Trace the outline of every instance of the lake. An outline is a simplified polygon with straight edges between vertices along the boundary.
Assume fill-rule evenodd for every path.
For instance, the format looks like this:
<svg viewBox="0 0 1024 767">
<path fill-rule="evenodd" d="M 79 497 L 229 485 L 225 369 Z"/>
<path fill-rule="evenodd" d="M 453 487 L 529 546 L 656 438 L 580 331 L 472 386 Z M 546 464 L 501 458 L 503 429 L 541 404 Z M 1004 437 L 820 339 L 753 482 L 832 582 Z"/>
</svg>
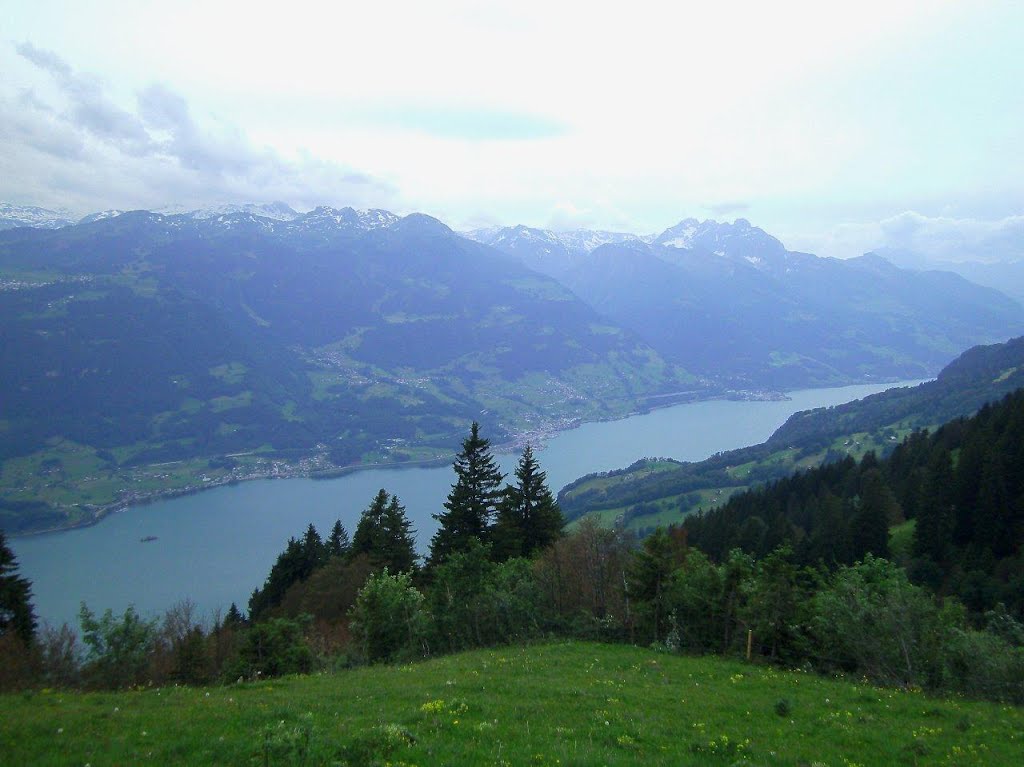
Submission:
<svg viewBox="0 0 1024 767">
<path fill-rule="evenodd" d="M 109 516 L 93 527 L 10 540 L 22 574 L 33 582 L 33 602 L 39 619 L 76 626 L 79 603 L 84 600 L 95 613 L 111 607 L 119 614 L 131 603 L 145 615 L 156 615 L 183 598 L 191 598 L 207 616 L 235 602 L 244 612 L 252 590 L 261 584 L 290 536 L 300 537 L 311 521 L 324 536 L 338 518 L 352 534 L 360 514 L 381 487 L 399 496 L 413 522 L 420 551 L 425 552 L 436 526 L 431 514 L 439 512 L 456 476 L 450 466 L 429 468 L 368 469 L 330 480 L 293 479 L 253 481 L 133 508 Z M 615 421 L 586 424 L 553 437 L 536 455 L 553 492 L 586 473 L 622 468 L 642 457 L 668 457 L 689 461 L 702 460 L 717 452 L 763 442 L 795 411 L 844 403 L 898 384 L 883 384 L 793 391 L 788 401 L 740 401 L 718 400 L 683 404 Z M 518 455 L 498 455 L 502 470 L 511 475 Z"/>
</svg>

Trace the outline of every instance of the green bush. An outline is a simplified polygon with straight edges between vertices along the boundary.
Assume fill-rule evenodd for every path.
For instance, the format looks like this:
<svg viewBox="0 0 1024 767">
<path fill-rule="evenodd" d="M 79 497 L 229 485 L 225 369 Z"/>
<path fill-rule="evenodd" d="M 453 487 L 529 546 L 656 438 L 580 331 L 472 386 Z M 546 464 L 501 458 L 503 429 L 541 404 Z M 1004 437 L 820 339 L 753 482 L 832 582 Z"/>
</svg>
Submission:
<svg viewBox="0 0 1024 767">
<path fill-rule="evenodd" d="M 818 643 L 816 654 L 827 664 L 862 674 L 877 682 L 903 685 L 938 686 L 941 676 L 941 649 L 950 632 L 964 617 L 954 606 L 942 611 L 926 591 L 910 583 L 904 570 L 886 560 L 867 555 L 862 562 L 839 569 L 828 584 L 817 593 L 813 605 L 813 630 Z"/>
<path fill-rule="evenodd" d="M 381 572 L 370 576 L 358 595 L 354 606 L 350 613 L 352 633 L 362 657 L 369 662 L 385 661 L 424 654 L 425 648 L 424 643 L 426 620 L 423 610 L 423 596 L 411 584 L 410 573 L 390 574 L 386 568 Z"/>
<path fill-rule="evenodd" d="M 128 607 L 120 618 L 115 617 L 109 608 L 97 619 L 83 601 L 80 608 L 80 623 L 83 641 L 88 649 L 83 675 L 89 684 L 97 687 L 120 688 L 141 684 L 148 680 L 149 664 L 155 648 L 158 633 L 156 620 L 143 620 L 132 606 Z"/>
<path fill-rule="evenodd" d="M 1024 703 L 1024 650 L 1012 646 L 1001 637 L 989 632 L 955 629 L 943 648 L 943 687 L 957 691 L 972 697 L 1020 703 Z"/>
<path fill-rule="evenodd" d="M 271 677 L 288 674 L 309 672 L 314 667 L 314 657 L 304 637 L 305 621 L 277 618 L 254 624 L 244 632 L 236 661 L 228 667 L 227 679 Z"/>
</svg>

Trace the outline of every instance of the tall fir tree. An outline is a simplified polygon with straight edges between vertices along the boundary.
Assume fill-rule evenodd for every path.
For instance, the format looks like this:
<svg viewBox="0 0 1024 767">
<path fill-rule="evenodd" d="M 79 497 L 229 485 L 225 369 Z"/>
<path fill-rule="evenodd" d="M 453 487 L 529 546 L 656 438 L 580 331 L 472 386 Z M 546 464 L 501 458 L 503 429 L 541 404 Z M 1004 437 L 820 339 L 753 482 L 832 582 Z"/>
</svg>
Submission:
<svg viewBox="0 0 1024 767">
<path fill-rule="evenodd" d="M 266 617 L 267 611 L 281 604 L 287 591 L 293 584 L 306 580 L 323 564 L 326 558 L 326 549 L 314 526 L 310 523 L 301 541 L 290 537 L 284 552 L 279 555 L 262 588 L 255 589 L 249 599 L 249 618 L 254 622 Z"/>
<path fill-rule="evenodd" d="M 416 560 L 414 531 L 406 514 L 406 510 L 396 495 L 392 495 L 385 510 L 382 520 L 382 548 L 381 555 L 385 565 L 392 573 L 410 572 L 416 568 Z"/>
<path fill-rule="evenodd" d="M 914 534 L 914 555 L 928 558 L 937 563 L 944 563 L 949 555 L 956 522 L 955 510 L 953 506 L 953 469 L 950 453 L 940 444 L 933 448 L 922 482 Z"/>
<path fill-rule="evenodd" d="M 868 553 L 883 559 L 889 557 L 889 524 L 899 514 L 896 502 L 879 469 L 872 467 L 861 475 L 861 485 L 857 510 L 850 522 L 850 558 L 858 562 Z"/>
<path fill-rule="evenodd" d="M 325 545 L 328 557 L 343 557 L 349 554 L 351 547 L 351 542 L 348 532 L 339 519 L 334 524 Z"/>
<path fill-rule="evenodd" d="M 17 560 L 12 550 L 8 547 L 4 533 L 0 530 L 0 637 L 12 632 L 26 644 L 33 642 L 36 626 L 36 620 L 31 603 L 31 582 L 18 574 Z"/>
<path fill-rule="evenodd" d="M 326 561 L 327 553 L 325 545 L 314 525 L 310 522 L 302 542 L 303 562 L 300 580 L 304 580 Z"/>
<path fill-rule="evenodd" d="M 382 542 L 381 533 L 383 525 L 383 519 L 387 506 L 389 497 L 387 491 L 381 488 L 369 505 L 362 513 L 358 522 L 353 536 L 351 548 L 353 555 L 364 554 L 371 556 L 382 549 Z"/>
<path fill-rule="evenodd" d="M 441 563 L 453 553 L 464 550 L 471 539 L 486 541 L 489 535 L 491 521 L 501 494 L 500 487 L 503 477 L 490 450 L 490 442 L 479 435 L 479 424 L 473 421 L 469 438 L 463 441 L 462 448 L 453 465 L 458 479 L 453 486 L 444 505 L 445 511 L 434 516 L 440 525 L 431 542 L 428 565 L 432 567 Z"/>
<path fill-rule="evenodd" d="M 974 540 L 978 549 L 991 551 L 998 559 L 1012 554 L 1017 544 L 1011 525 L 1011 502 L 1004 478 L 1005 473 L 999 452 L 993 451 L 985 460 L 981 474 L 979 491 L 975 511 Z"/>
<path fill-rule="evenodd" d="M 387 567 L 392 573 L 407 572 L 415 569 L 416 561 L 414 534 L 404 506 L 401 505 L 397 496 L 391 496 L 382 487 L 361 516 L 354 535 L 351 548 L 353 554 L 367 554 L 374 567 Z"/>
<path fill-rule="evenodd" d="M 546 473 L 541 470 L 530 445 L 526 445 L 515 471 L 515 483 L 505 487 L 492 534 L 495 558 L 500 561 L 517 556 L 528 556 L 549 545 L 561 535 L 564 524 L 564 518 L 546 482 Z"/>
</svg>

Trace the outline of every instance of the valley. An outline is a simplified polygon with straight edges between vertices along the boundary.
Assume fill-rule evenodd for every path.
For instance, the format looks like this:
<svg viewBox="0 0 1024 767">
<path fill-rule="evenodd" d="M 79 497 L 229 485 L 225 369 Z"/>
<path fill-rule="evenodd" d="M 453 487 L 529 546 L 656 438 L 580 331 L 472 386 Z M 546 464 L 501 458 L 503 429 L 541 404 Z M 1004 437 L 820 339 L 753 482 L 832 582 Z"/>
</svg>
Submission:
<svg viewBox="0 0 1024 767">
<path fill-rule="evenodd" d="M 448 458 L 468 423 L 478 419 L 500 445 L 518 445 L 581 423 L 618 418 L 677 403 L 723 397 L 771 399 L 786 389 L 928 376 L 964 346 L 1004 336 L 1022 326 L 1024 311 L 1011 300 L 948 275 L 906 272 L 789 253 L 775 238 L 741 220 L 733 224 L 688 220 L 656 237 L 582 231 L 561 235 L 519 227 L 460 235 L 428 215 L 320 207 L 302 215 L 286 206 L 246 206 L 180 213 L 110 212 L 60 226 L 60 216 L 36 210 L 27 220 L 36 225 L 0 231 L 0 316 L 4 324 L 2 392 L 8 407 L 0 424 L 0 527 L 15 534 L 80 526 L 128 505 L 257 478 L 331 475 L 370 465 L 422 465 Z M 840 285 L 859 308 L 844 319 L 835 298 Z M 865 302 L 866 278 L 882 301 Z M 834 319 L 822 320 L 823 299 Z"/>
</svg>

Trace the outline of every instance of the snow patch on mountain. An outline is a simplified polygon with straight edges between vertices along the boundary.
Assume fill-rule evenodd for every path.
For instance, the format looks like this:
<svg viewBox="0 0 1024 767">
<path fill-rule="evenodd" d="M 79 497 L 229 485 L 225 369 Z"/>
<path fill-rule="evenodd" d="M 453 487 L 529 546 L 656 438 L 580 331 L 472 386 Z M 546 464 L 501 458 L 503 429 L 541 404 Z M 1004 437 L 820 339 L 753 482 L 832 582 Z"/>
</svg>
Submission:
<svg viewBox="0 0 1024 767">
<path fill-rule="evenodd" d="M 74 220 L 71 213 L 65 209 L 49 209 L 32 206 L 24 206 L 5 203 L 0 203 L 0 230 L 24 227 L 54 229 L 73 224 Z"/>
<path fill-rule="evenodd" d="M 280 221 L 293 221 L 301 215 L 283 202 L 265 203 L 224 204 L 216 206 L 196 209 L 181 205 L 172 205 L 164 206 L 153 211 L 162 215 L 171 216 L 182 215 L 197 220 L 204 220 L 237 214 L 248 214 Z"/>
<path fill-rule="evenodd" d="M 115 209 L 110 209 L 108 210 L 102 211 L 86 215 L 77 222 L 80 224 L 86 224 L 109 219 L 115 218 L 124 214 L 126 211 Z"/>
</svg>

